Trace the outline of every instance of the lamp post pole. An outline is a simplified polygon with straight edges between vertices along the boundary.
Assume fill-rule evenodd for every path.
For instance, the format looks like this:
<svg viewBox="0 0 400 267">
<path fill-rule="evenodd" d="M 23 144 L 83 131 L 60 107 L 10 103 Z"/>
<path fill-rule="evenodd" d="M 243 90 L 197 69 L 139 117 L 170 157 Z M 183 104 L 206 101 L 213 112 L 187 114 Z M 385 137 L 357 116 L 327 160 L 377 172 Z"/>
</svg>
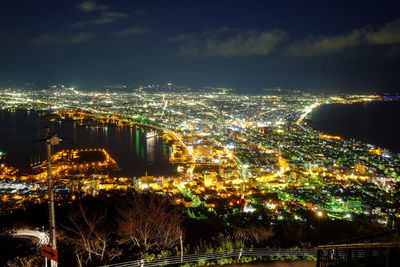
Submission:
<svg viewBox="0 0 400 267">
<path fill-rule="evenodd" d="M 51 146 L 54 145 L 59 145 L 60 139 L 56 135 L 52 135 L 48 126 L 45 130 L 46 134 L 46 143 L 47 165 L 47 177 L 48 185 L 49 207 L 49 219 L 50 237 L 51 247 L 56 251 L 56 239 L 55 218 L 54 195 L 53 181 L 52 170 L 51 155 L 52 157 Z M 51 261 L 51 267 L 57 267 L 57 262 L 52 260 Z"/>
</svg>

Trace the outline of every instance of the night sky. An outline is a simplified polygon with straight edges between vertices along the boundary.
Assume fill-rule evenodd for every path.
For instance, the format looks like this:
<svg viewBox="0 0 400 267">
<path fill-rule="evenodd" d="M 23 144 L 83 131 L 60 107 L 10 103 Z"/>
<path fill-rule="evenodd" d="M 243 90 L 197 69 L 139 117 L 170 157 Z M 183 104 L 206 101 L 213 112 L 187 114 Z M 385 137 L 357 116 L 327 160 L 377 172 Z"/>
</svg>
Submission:
<svg viewBox="0 0 400 267">
<path fill-rule="evenodd" d="M 38 1 L 2 0 L 0 6 L 0 83 L 4 85 L 28 81 L 44 86 L 54 83 L 62 83 L 68 86 L 91 89 L 115 83 L 125 83 L 131 85 L 172 82 L 176 84 L 194 87 L 209 86 L 238 88 L 244 92 L 249 89 L 281 87 L 291 89 L 305 89 L 325 91 L 386 91 L 397 92 L 400 87 L 400 1 L 264 1 L 216 0 L 178 1 L 172 0 L 148 1 L 66 1 L 42 0 Z"/>
</svg>

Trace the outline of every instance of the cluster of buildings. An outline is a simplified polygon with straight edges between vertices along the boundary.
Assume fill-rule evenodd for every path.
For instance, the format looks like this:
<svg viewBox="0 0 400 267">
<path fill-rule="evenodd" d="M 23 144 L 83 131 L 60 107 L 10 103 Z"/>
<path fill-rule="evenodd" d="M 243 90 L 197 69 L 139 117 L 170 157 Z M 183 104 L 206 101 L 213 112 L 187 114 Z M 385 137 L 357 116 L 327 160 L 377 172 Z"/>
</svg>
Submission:
<svg viewBox="0 0 400 267">
<path fill-rule="evenodd" d="M 201 92 L 184 91 L 173 92 L 170 86 L 164 90 L 153 86 L 150 93 L 145 87 L 129 92 L 85 92 L 71 88 L 57 87 L 39 91 L 28 91 L 21 89 L 4 89 L 0 91 L 0 109 L 31 109 L 49 112 L 61 119 L 68 119 L 83 123 L 89 123 L 96 127 L 100 124 L 113 125 L 117 127 L 140 127 L 165 139 L 170 147 L 169 162 L 177 168 L 173 176 L 113 177 L 108 174 L 108 168 L 117 168 L 117 162 L 110 158 L 105 150 L 96 151 L 104 154 L 102 161 L 92 161 L 81 163 L 75 160 L 79 158 L 76 151 L 64 151 L 54 156 L 55 170 L 58 175 L 56 187 L 72 195 L 75 191 L 94 194 L 100 190 L 149 190 L 175 196 L 179 204 L 186 208 L 189 216 L 200 217 L 211 213 L 228 217 L 240 213 L 255 213 L 281 220 L 304 220 L 301 211 L 307 210 L 319 217 L 350 220 L 355 216 L 362 214 L 373 217 L 378 223 L 391 226 L 400 216 L 400 211 L 396 204 L 400 199 L 396 185 L 400 178 L 400 155 L 356 140 L 323 134 L 307 125 L 307 117 L 319 105 L 334 103 L 350 104 L 356 102 L 385 100 L 377 96 L 319 96 L 294 91 L 289 94 L 263 95 L 245 95 L 214 88 Z M 30 177 L 18 176 L 11 167 L 0 165 L 0 194 L 4 200 L 22 203 L 25 198 L 36 198 L 38 202 L 45 197 L 45 173 L 34 174 Z"/>
</svg>

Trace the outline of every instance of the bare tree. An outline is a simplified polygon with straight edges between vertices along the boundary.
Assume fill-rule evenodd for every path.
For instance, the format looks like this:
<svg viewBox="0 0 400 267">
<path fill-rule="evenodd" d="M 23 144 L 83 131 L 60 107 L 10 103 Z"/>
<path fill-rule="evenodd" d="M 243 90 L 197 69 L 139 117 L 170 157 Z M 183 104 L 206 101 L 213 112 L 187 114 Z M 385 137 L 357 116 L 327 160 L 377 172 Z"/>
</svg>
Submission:
<svg viewBox="0 0 400 267">
<path fill-rule="evenodd" d="M 169 198 L 160 195 L 150 194 L 131 194 L 123 200 L 117 208 L 118 219 L 117 217 L 118 233 L 120 239 L 120 243 L 128 245 L 132 248 L 137 247 L 142 254 L 153 249 L 161 250 L 171 248 L 179 243 L 181 232 L 181 228 L 182 218 L 180 214 Z"/>
<path fill-rule="evenodd" d="M 39 255 L 32 255 L 34 256 L 22 257 L 16 257 L 15 259 L 8 261 L 6 266 L 9 267 L 32 267 L 40 265 L 42 263 L 42 259 L 44 259 Z"/>
<path fill-rule="evenodd" d="M 73 243 L 77 260 L 79 266 L 83 266 L 89 263 L 97 262 L 101 263 L 110 261 L 121 254 L 121 251 L 116 247 L 111 247 L 112 239 L 112 234 L 107 216 L 107 209 L 104 207 L 97 207 L 93 205 L 89 205 L 79 202 L 74 209 L 69 215 L 68 218 L 71 223 L 71 226 L 63 226 L 69 233 L 69 240 Z"/>
<path fill-rule="evenodd" d="M 266 227 L 262 225 L 253 225 L 247 228 L 236 228 L 234 234 L 234 235 L 237 240 L 241 240 L 249 242 L 250 244 L 259 245 L 266 241 L 275 234 L 271 228 L 272 227 Z"/>
</svg>

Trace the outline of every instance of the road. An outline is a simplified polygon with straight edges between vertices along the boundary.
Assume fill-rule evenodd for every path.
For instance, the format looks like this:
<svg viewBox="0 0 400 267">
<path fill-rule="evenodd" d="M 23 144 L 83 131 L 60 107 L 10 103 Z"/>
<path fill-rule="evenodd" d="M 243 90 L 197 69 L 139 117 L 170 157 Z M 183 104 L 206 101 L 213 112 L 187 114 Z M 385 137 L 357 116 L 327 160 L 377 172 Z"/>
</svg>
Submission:
<svg viewBox="0 0 400 267">
<path fill-rule="evenodd" d="M 49 244 L 50 240 L 48 235 L 46 233 L 38 231 L 30 230 L 16 230 L 11 233 L 11 236 L 19 238 L 24 238 L 34 240 L 36 241 L 36 247 L 40 248 L 42 246 L 40 245 L 45 245 Z"/>
</svg>

